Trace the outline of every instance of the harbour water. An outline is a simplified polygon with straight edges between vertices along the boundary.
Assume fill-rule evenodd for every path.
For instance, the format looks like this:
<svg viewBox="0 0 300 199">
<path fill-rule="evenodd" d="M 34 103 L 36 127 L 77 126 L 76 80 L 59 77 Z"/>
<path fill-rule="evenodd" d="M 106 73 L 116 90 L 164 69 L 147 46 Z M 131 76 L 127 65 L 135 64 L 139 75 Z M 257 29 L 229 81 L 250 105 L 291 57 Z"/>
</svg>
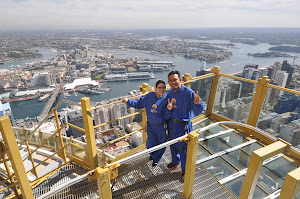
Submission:
<svg viewBox="0 0 300 199">
<path fill-rule="evenodd" d="M 221 66 L 221 73 L 229 74 L 242 71 L 244 66 L 247 64 L 256 64 L 260 67 L 268 66 L 273 64 L 277 61 L 287 60 L 289 63 L 293 63 L 293 58 L 272 58 L 252 57 L 247 55 L 247 53 L 259 53 L 268 52 L 268 48 L 272 47 L 271 45 L 264 43 L 257 45 L 250 45 L 237 43 L 234 48 L 228 48 L 233 54 L 230 60 L 218 63 L 207 63 L 205 68 L 211 68 L 215 66 Z M 168 71 L 164 71 L 160 72 L 154 72 L 155 79 L 114 82 L 106 82 L 107 86 L 111 87 L 111 90 L 100 95 L 89 95 L 77 93 L 76 97 L 73 92 L 66 99 L 76 102 L 80 102 L 80 98 L 85 96 L 90 97 L 92 102 L 98 102 L 112 98 L 128 95 L 128 92 L 132 90 L 138 90 L 140 85 L 143 83 L 147 83 L 152 86 L 153 86 L 156 80 L 159 79 L 167 80 Z M 158 56 L 141 52 L 114 50 L 109 50 L 112 52 L 121 52 L 125 54 L 115 56 L 119 58 L 128 58 L 136 56 L 146 59 L 170 61 L 175 64 L 174 70 L 179 70 L 182 74 L 189 73 L 193 76 L 196 76 L 196 71 L 201 68 L 202 64 L 199 60 L 189 59 L 178 56 L 170 57 L 172 56 Z M 13 111 L 14 116 L 16 119 L 30 117 L 34 117 L 39 115 L 47 101 L 47 100 L 40 102 L 36 98 L 31 100 L 15 102 L 11 103 L 11 107 Z M 53 58 L 57 54 L 48 49 L 43 49 L 39 51 L 45 56 L 34 60 L 39 61 Z M 20 65 L 33 61 L 19 60 L 18 63 L 12 62 L 5 64 L 7 69 L 11 65 Z M 223 43 L 229 43 L 229 41 L 219 40 L 205 41 L 218 44 Z M 63 99 L 64 96 L 62 94 L 58 96 L 57 102 Z M 300 57 L 300 53 L 286 53 L 288 54 Z M 300 65 L 300 58 L 295 60 L 295 64 Z M 66 107 L 65 103 L 61 108 Z"/>
<path fill-rule="evenodd" d="M 0 64 L 0 69 L 9 69 L 11 65 L 19 65 L 23 67 L 26 66 L 26 63 L 39 62 L 46 60 L 48 60 L 54 58 L 57 54 L 57 52 L 55 52 L 49 49 L 45 48 L 37 48 L 34 50 L 38 50 L 43 56 L 44 57 L 33 58 L 27 59 L 23 59 L 10 62 L 8 62 L 4 64 Z"/>
</svg>

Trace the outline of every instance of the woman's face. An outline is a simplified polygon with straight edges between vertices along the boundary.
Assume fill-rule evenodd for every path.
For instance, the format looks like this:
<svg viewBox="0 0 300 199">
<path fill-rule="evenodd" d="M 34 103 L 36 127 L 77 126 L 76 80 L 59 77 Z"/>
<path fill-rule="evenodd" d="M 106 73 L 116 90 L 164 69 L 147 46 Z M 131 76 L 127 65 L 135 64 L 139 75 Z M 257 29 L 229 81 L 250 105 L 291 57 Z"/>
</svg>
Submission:
<svg viewBox="0 0 300 199">
<path fill-rule="evenodd" d="M 156 92 L 157 97 L 162 97 L 164 94 L 166 90 L 166 85 L 163 83 L 159 83 L 155 89 L 155 94 Z"/>
</svg>

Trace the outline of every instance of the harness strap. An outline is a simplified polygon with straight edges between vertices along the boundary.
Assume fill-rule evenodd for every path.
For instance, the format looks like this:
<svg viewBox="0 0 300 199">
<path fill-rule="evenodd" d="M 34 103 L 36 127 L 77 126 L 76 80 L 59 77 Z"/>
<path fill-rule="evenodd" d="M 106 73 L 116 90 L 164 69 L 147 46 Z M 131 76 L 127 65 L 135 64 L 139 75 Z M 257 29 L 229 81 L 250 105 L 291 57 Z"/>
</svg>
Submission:
<svg viewBox="0 0 300 199">
<path fill-rule="evenodd" d="M 187 121 L 181 121 L 176 119 L 172 119 L 174 123 L 179 123 L 184 124 L 188 125 L 187 124 L 191 123 L 191 120 Z"/>
</svg>

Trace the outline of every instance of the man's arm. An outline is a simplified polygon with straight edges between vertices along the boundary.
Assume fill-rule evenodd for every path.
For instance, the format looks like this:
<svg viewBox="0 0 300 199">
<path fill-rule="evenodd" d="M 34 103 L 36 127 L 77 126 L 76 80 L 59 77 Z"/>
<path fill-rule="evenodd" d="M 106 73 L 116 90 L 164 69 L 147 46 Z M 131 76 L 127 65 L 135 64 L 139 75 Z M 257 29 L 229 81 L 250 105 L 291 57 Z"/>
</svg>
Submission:
<svg viewBox="0 0 300 199">
<path fill-rule="evenodd" d="M 201 114 L 204 109 L 204 104 L 198 93 L 198 90 L 195 94 L 195 90 L 193 93 L 192 100 L 193 98 L 192 107 L 193 111 L 196 116 L 200 114 Z"/>
</svg>

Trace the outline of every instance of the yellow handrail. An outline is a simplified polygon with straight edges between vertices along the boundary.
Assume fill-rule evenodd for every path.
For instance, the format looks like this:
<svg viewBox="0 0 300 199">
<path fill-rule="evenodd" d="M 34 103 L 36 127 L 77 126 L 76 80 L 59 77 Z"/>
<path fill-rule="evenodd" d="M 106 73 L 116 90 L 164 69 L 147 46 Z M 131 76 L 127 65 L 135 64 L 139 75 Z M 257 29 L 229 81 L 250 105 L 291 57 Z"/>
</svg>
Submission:
<svg viewBox="0 0 300 199">
<path fill-rule="evenodd" d="M 279 90 L 280 90 L 291 93 L 298 95 L 300 95 L 300 92 L 298 91 L 285 88 L 277 86 L 270 84 L 268 86 L 269 88 L 273 88 Z"/>
<path fill-rule="evenodd" d="M 85 132 L 85 130 L 77 126 L 70 123 L 65 123 L 65 124 L 77 129 L 83 132 Z"/>
<path fill-rule="evenodd" d="M 18 183 L 15 182 L 15 183 L 9 185 L 5 187 L 0 189 L 0 192 L 4 191 L 13 187 L 17 185 Z"/>
<path fill-rule="evenodd" d="M 203 75 L 192 78 L 192 79 L 182 83 L 185 83 L 183 84 L 190 83 L 191 83 L 198 80 L 204 79 L 215 76 L 215 74 L 213 73 L 210 73 Z"/>
<path fill-rule="evenodd" d="M 80 146 L 70 142 L 68 145 L 71 145 L 76 147 L 80 149 L 85 151 L 86 153 L 87 151 L 88 150 Z M 66 146 L 67 146 L 67 145 L 66 144 Z M 66 148 L 66 147 L 65 146 L 65 148 Z"/>
<path fill-rule="evenodd" d="M 141 111 L 137 112 L 121 117 L 116 119 L 112 121 L 107 122 L 94 126 L 94 130 L 96 128 L 98 128 L 111 123 L 122 120 L 122 119 L 126 119 L 126 118 L 134 116 L 139 114 L 143 112 Z"/>
<path fill-rule="evenodd" d="M 132 133 L 126 134 L 126 135 L 111 141 L 104 144 L 98 147 L 101 148 L 108 145 L 115 143 L 115 142 L 130 136 L 137 133 L 138 132 L 139 132 L 144 129 L 142 128 L 136 131 L 130 132 Z"/>
<path fill-rule="evenodd" d="M 34 167 L 26 172 L 27 173 L 28 173 L 33 170 L 33 169 L 37 167 L 52 157 L 57 154 L 57 153 L 61 150 L 57 151 L 51 155 L 49 156 Z M 64 148 L 60 150 L 66 149 L 65 148 L 70 145 L 70 143 L 66 145 L 63 147 Z"/>
<path fill-rule="evenodd" d="M 51 135 L 46 141 L 42 141 L 42 143 L 35 149 L 31 152 L 32 154 L 37 151 L 40 147 L 44 146 L 44 143 L 46 143 L 54 136 L 59 132 L 57 131 Z M 27 157 L 23 159 L 23 161 L 27 159 L 29 156 L 30 155 L 26 156 Z"/>
<path fill-rule="evenodd" d="M 108 106 L 119 103 L 122 103 L 122 100 L 120 100 L 107 104 L 102 105 L 95 107 L 94 107 L 87 111 L 91 111 L 94 110 Z M 140 97 L 145 95 L 148 93 L 143 93 L 145 94 L 136 95 L 138 96 L 129 97 L 128 99 L 132 99 Z"/>
<path fill-rule="evenodd" d="M 250 82 L 248 83 L 258 84 L 258 81 L 248 79 L 240 77 L 229 75 L 220 73 L 219 75 L 224 76 L 222 77 L 227 77 L 233 79 L 241 81 Z"/>
</svg>

